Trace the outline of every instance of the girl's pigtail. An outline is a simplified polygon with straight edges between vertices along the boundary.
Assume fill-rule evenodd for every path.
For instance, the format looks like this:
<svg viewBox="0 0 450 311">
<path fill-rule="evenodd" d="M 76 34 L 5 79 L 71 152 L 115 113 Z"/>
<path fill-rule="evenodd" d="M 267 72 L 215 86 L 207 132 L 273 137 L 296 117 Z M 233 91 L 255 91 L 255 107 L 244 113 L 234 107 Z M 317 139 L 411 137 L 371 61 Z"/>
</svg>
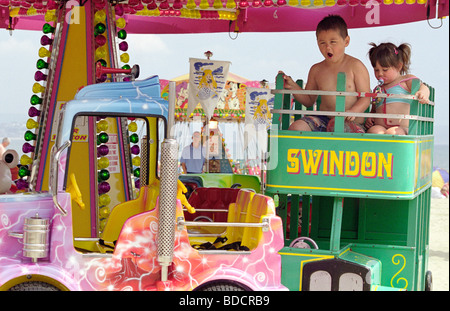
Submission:
<svg viewBox="0 0 450 311">
<path fill-rule="evenodd" d="M 411 48 L 409 44 L 405 43 L 399 45 L 397 49 L 400 51 L 399 56 L 402 58 L 400 58 L 403 65 L 400 72 L 403 75 L 408 73 L 409 72 L 411 53 Z"/>
</svg>

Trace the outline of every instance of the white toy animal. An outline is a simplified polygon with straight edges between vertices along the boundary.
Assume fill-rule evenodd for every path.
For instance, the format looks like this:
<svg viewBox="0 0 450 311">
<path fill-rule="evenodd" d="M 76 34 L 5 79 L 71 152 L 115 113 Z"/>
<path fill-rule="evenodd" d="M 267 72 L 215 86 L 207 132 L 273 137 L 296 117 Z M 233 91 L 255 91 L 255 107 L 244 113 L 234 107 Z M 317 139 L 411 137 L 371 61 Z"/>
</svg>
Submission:
<svg viewBox="0 0 450 311">
<path fill-rule="evenodd" d="M 4 153 L 0 162 L 0 194 L 8 192 L 13 184 L 11 173 L 11 169 L 18 165 L 19 161 L 19 155 L 15 150 L 9 149 L 4 152 Z"/>
</svg>

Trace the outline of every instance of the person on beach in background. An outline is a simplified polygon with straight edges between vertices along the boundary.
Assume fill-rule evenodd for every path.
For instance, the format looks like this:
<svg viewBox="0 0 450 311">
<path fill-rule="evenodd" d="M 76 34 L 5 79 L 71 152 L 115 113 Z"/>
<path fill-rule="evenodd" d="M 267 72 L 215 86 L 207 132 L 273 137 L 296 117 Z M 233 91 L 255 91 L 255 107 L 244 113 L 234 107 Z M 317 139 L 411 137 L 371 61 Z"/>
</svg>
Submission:
<svg viewBox="0 0 450 311">
<path fill-rule="evenodd" d="M 203 172 L 203 167 L 205 162 L 204 149 L 201 144 L 201 133 L 197 131 L 192 134 L 192 143 L 183 149 L 180 161 L 184 173 L 191 174 L 199 174 Z"/>
<path fill-rule="evenodd" d="M 381 92 L 388 94 L 400 94 L 411 95 L 411 91 L 412 81 L 419 78 L 408 73 L 410 63 L 411 49 L 410 45 L 405 43 L 397 46 L 392 43 L 382 43 L 378 45 L 370 43 L 372 47 L 369 51 L 369 57 L 374 70 L 375 77 L 380 81 Z M 368 129 L 366 133 L 382 134 L 407 135 L 408 131 L 409 120 L 405 119 L 368 118 L 365 124 Z M 373 112 L 387 114 L 396 114 L 409 115 L 412 99 L 386 98 L 376 98 Z M 429 103 L 430 89 L 421 82 L 419 90 L 414 94 L 418 99 L 420 103 Z"/>
<path fill-rule="evenodd" d="M 337 15 L 330 15 L 326 17 L 317 25 L 316 32 L 317 43 L 324 60 L 312 66 L 309 72 L 306 85 L 304 90 L 313 90 L 336 91 L 337 81 L 336 77 L 340 71 L 346 73 L 346 91 L 351 92 L 370 92 L 370 77 L 367 69 L 360 60 L 345 53 L 345 48 L 350 44 L 350 38 L 347 30 L 347 26 L 343 18 Z M 304 131 L 333 131 L 334 118 L 326 116 L 305 116 L 290 125 L 289 130 Z M 360 98 L 347 96 L 345 100 L 345 112 L 362 113 L 370 106 L 370 99 L 362 97 Z M 345 132 L 365 133 L 365 129 L 363 125 L 364 118 L 357 118 L 353 116 L 349 116 L 345 118 Z M 335 111 L 336 96 L 326 95 L 321 95 L 321 103 L 319 109 L 322 111 Z M 294 98 L 306 107 L 312 107 L 317 99 L 317 95 L 312 95 L 294 94 Z M 278 72 L 284 75 L 284 88 L 290 90 L 302 90 L 290 76 L 285 75 L 283 71 Z"/>
</svg>

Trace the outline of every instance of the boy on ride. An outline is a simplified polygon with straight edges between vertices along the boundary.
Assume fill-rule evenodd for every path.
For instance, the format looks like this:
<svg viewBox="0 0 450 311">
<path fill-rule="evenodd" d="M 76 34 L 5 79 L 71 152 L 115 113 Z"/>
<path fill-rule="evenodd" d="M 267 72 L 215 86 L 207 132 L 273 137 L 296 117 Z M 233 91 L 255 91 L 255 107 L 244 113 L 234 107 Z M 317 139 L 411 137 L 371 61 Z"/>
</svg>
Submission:
<svg viewBox="0 0 450 311">
<path fill-rule="evenodd" d="M 346 22 L 340 16 L 334 15 L 329 15 L 323 19 L 318 25 L 316 29 L 317 44 L 321 53 L 325 58 L 323 61 L 313 65 L 309 72 L 305 89 L 310 90 L 336 91 L 338 73 L 343 71 L 346 75 L 346 92 L 370 92 L 370 80 L 368 71 L 361 61 L 351 56 L 345 54 L 345 48 L 349 45 L 350 39 L 348 35 Z M 326 116 L 305 116 L 290 125 L 289 130 L 304 131 L 328 131 L 333 131 L 334 118 Z M 370 98 L 359 97 L 351 97 L 347 96 L 345 100 L 345 112 L 363 113 L 369 106 L 370 102 Z M 347 116 L 345 123 L 345 132 L 364 133 L 364 118 L 358 118 Z M 321 95 L 320 111 L 335 111 L 335 107 L 336 97 L 329 95 Z M 311 95 L 295 94 L 294 98 L 307 107 L 313 106 L 317 98 L 317 95 Z M 284 75 L 284 88 L 290 90 L 299 90 L 301 89 L 290 76 L 285 75 L 281 70 L 280 73 Z"/>
</svg>

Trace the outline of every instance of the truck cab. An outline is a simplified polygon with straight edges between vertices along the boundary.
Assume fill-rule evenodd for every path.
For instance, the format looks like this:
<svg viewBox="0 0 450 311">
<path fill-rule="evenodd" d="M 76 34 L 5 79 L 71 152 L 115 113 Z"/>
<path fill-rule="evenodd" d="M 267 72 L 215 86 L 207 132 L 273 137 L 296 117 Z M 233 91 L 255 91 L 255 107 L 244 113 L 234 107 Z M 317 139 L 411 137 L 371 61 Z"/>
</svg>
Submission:
<svg viewBox="0 0 450 311">
<path fill-rule="evenodd" d="M 160 97 L 159 78 L 155 76 L 141 81 L 104 83 L 83 87 L 73 99 L 65 104 L 59 115 L 55 142 L 50 155 L 49 191 L 20 193 L 0 196 L 0 213 L 2 217 L 0 228 L 0 289 L 6 290 L 46 289 L 69 290 L 205 290 L 229 288 L 240 290 L 286 290 L 281 283 L 281 257 L 277 251 L 283 247 L 281 220 L 276 214 L 272 198 L 243 189 L 237 189 L 226 221 L 212 225 L 226 228 L 226 240 L 244 245 L 240 248 L 205 248 L 197 246 L 208 242 L 212 237 L 195 231 L 202 222 L 186 221 L 184 215 L 195 210 L 185 199 L 183 184 L 177 180 L 177 161 L 166 154 L 165 144 L 177 151 L 176 141 L 168 139 L 170 115 L 168 102 Z M 76 144 L 83 134 L 83 126 L 96 127 L 96 135 L 86 135 L 84 144 Z M 124 185 L 129 185 L 129 199 L 120 201 L 118 197 Z M 121 180 L 112 175 L 119 170 L 131 171 L 127 180 Z M 97 163 L 96 171 L 83 170 L 83 160 Z M 122 167 L 114 162 L 114 156 L 127 156 Z M 88 177 L 89 183 L 78 183 Z M 112 135 L 108 129 L 115 128 Z"/>
</svg>

